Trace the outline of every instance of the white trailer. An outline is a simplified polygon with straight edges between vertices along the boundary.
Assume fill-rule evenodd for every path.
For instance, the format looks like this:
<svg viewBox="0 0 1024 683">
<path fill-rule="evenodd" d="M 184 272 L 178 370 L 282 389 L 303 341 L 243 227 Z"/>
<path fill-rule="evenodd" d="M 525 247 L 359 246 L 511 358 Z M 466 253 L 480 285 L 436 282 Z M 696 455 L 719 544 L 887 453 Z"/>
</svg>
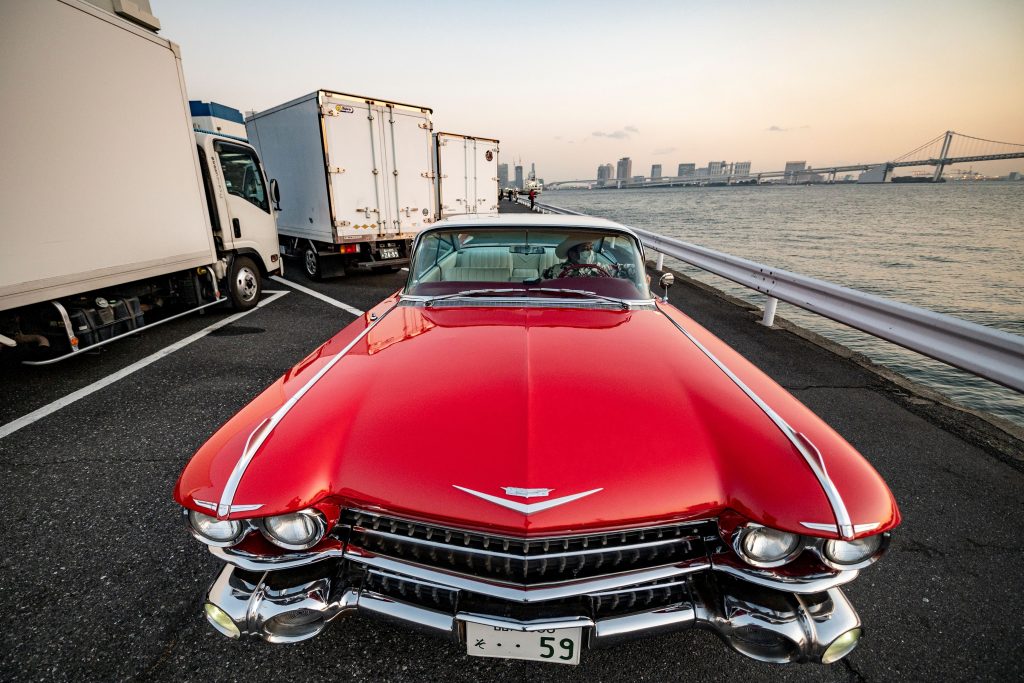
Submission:
<svg viewBox="0 0 1024 683">
<path fill-rule="evenodd" d="M 462 214 L 496 214 L 498 210 L 498 176 L 497 172 L 499 145 L 499 140 L 442 132 L 434 134 L 435 146 L 435 166 L 438 218 Z"/>
<path fill-rule="evenodd" d="M 431 157 L 431 109 L 326 90 L 320 90 L 246 118 L 248 139 L 257 148 L 271 175 L 278 179 L 288 198 L 281 206 L 277 221 L 284 253 L 302 258 L 306 274 L 312 279 L 343 274 L 349 269 L 397 269 L 407 263 L 413 237 L 435 219 L 433 175 Z"/>
<path fill-rule="evenodd" d="M 254 150 L 242 141 L 193 131 L 178 46 L 138 24 L 79 0 L 9 0 L 0 5 L 0 40 L 6 56 L 0 63 L 0 83 L 6 106 L 0 137 L 0 305 L 0 342 L 18 341 L 63 358 L 176 315 L 230 298 L 238 308 L 256 305 L 263 276 L 281 269 L 271 197 L 276 192 L 267 182 Z"/>
</svg>

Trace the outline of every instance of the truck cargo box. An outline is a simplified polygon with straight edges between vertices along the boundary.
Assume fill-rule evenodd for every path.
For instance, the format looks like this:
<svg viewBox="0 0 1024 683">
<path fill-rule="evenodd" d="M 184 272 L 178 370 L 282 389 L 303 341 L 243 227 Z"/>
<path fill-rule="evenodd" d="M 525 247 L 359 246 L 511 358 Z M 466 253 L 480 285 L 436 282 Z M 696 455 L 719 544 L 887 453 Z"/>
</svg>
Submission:
<svg viewBox="0 0 1024 683">
<path fill-rule="evenodd" d="M 283 243 L 290 237 L 330 244 L 410 239 L 435 217 L 431 154 L 431 109 L 323 90 L 318 91 L 246 118 L 248 141 L 256 147 L 271 177 L 277 178 L 286 200 L 282 202 L 277 224 Z"/>
<path fill-rule="evenodd" d="M 496 214 L 498 210 L 498 140 L 451 133 L 440 132 L 435 135 L 435 171 L 437 179 L 437 205 L 439 218 L 460 214 Z"/>
<path fill-rule="evenodd" d="M 212 263 L 217 258 L 188 109 L 178 46 L 114 15 L 77 0 L 11 0 L 0 7 L 0 43 L 9 57 L 0 61 L 0 84 L 7 104 L 0 139 L 4 157 L 0 177 L 0 310 Z"/>
</svg>

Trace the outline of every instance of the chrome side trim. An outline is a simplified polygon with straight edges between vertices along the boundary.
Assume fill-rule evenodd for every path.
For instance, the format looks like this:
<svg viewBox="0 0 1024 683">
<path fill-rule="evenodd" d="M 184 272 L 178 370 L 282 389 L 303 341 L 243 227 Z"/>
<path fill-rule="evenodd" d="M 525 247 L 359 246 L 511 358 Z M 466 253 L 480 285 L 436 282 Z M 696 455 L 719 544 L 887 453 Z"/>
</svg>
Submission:
<svg viewBox="0 0 1024 683">
<path fill-rule="evenodd" d="M 211 546 L 207 545 L 209 552 L 222 561 L 230 565 L 250 571 L 273 571 L 304 566 L 320 561 L 332 558 L 341 558 L 343 554 L 342 548 L 334 548 L 307 553 L 298 552 L 285 555 L 273 556 L 256 555 L 243 551 Z"/>
<path fill-rule="evenodd" d="M 820 452 L 808 437 L 794 429 L 717 357 L 664 310 L 659 308 L 660 312 L 682 333 L 766 414 L 803 457 L 805 461 L 816 477 L 829 502 L 836 520 L 840 536 L 847 540 L 853 540 L 855 533 L 853 523 L 843 500 L 835 484 L 829 476 Z"/>
<path fill-rule="evenodd" d="M 397 306 L 393 304 L 375 320 L 365 327 L 359 334 L 322 368 L 269 418 L 256 427 L 250 435 L 245 448 L 227 481 L 218 506 L 217 513 L 220 518 L 231 514 L 234 496 L 242 477 L 256 454 L 267 438 L 302 397 L 359 342 Z"/>
<path fill-rule="evenodd" d="M 625 616 L 602 619 L 597 622 L 594 634 L 594 639 L 599 642 L 604 639 L 611 639 L 663 629 L 682 628 L 695 622 L 697 617 L 694 607 L 691 603 L 681 603 L 655 610 Z"/>
<path fill-rule="evenodd" d="M 774 575 L 752 569 L 746 569 L 725 565 L 716 564 L 713 568 L 716 572 L 721 572 L 763 587 L 799 594 L 810 594 L 823 592 L 846 584 L 856 579 L 860 572 L 856 570 L 844 571 L 831 575 L 818 576 L 813 578 L 801 577 L 795 577 L 791 578 Z"/>
<path fill-rule="evenodd" d="M 421 566 L 380 557 L 363 555 L 350 549 L 344 553 L 345 559 L 379 569 L 452 588 L 522 603 L 533 603 L 561 598 L 588 594 L 706 570 L 712 567 L 707 561 L 699 561 L 685 565 L 674 565 L 568 583 L 554 584 L 536 588 L 521 588 L 505 585 L 496 584 L 434 570 Z"/>
<path fill-rule="evenodd" d="M 806 522 L 801 522 L 801 525 L 809 529 L 834 533 L 838 533 L 838 529 L 835 524 Z M 875 523 L 859 524 L 852 525 L 855 534 L 861 533 L 874 530 L 881 526 L 881 522 L 873 522 Z"/>
<path fill-rule="evenodd" d="M 225 302 L 228 298 L 221 298 L 214 301 L 145 325 L 82 348 L 74 348 L 72 352 L 54 358 L 38 361 L 23 361 L 22 364 L 35 366 L 46 365 L 57 363 L 79 354 L 84 351 L 89 351 L 152 328 L 209 307 Z M 60 307 L 62 315 L 67 320 L 67 313 Z M 70 330 L 70 323 L 68 318 L 68 325 Z M 56 301 L 51 303 L 59 305 Z"/>
<path fill-rule="evenodd" d="M 546 501 L 530 504 L 513 501 L 453 484 L 454 488 L 487 501 L 518 512 L 528 516 L 535 513 L 562 505 L 602 491 L 603 487 Z"/>
<path fill-rule="evenodd" d="M 359 594 L 357 605 L 359 610 L 372 612 L 380 617 L 406 623 L 411 623 L 430 631 L 438 631 L 450 634 L 454 632 L 455 620 L 452 616 L 434 611 L 395 601 L 382 595 L 364 591 Z"/>
<path fill-rule="evenodd" d="M 656 547 L 684 542 L 695 537 L 685 537 L 611 547 L 602 547 L 555 553 L 539 552 L 532 554 L 517 554 L 485 550 L 466 546 L 461 547 L 446 543 L 433 541 L 356 526 L 354 530 L 360 533 L 391 539 L 405 543 L 420 545 L 447 551 L 514 560 L 547 559 L 554 559 L 612 552 L 621 552 Z"/>
</svg>

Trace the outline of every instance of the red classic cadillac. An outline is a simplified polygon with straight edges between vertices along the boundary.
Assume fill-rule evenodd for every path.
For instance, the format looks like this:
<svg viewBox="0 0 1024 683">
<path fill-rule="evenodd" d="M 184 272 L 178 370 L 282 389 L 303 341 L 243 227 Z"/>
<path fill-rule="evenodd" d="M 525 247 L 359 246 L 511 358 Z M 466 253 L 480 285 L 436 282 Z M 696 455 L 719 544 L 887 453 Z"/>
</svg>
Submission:
<svg viewBox="0 0 1024 683">
<path fill-rule="evenodd" d="M 460 642 L 468 654 L 578 664 L 582 650 L 671 629 L 710 628 L 739 653 L 766 662 L 835 662 L 854 649 L 863 633 L 860 619 L 840 588 L 882 555 L 901 516 L 886 484 L 860 454 L 797 400 L 724 343 L 650 291 L 640 240 L 624 226 L 593 218 L 512 216 L 445 220 L 418 235 L 407 284 L 305 358 L 217 431 L 186 466 L 174 490 L 194 536 L 225 564 L 206 597 L 205 614 L 215 629 L 230 637 L 255 636 L 277 644 L 312 638 L 336 618 L 359 614 L 397 620 Z"/>
</svg>

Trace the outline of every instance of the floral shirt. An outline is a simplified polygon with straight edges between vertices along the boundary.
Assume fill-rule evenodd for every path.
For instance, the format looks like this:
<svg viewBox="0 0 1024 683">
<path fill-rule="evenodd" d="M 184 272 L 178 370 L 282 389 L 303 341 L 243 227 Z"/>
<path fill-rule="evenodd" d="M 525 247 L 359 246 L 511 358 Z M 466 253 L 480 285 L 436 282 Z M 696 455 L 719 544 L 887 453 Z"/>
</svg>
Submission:
<svg viewBox="0 0 1024 683">
<path fill-rule="evenodd" d="M 626 279 L 635 279 L 636 268 L 631 264 L 610 264 L 606 265 L 588 264 L 574 264 L 568 261 L 554 265 L 545 270 L 542 274 L 544 279 L 595 277 L 614 277 Z"/>
</svg>

